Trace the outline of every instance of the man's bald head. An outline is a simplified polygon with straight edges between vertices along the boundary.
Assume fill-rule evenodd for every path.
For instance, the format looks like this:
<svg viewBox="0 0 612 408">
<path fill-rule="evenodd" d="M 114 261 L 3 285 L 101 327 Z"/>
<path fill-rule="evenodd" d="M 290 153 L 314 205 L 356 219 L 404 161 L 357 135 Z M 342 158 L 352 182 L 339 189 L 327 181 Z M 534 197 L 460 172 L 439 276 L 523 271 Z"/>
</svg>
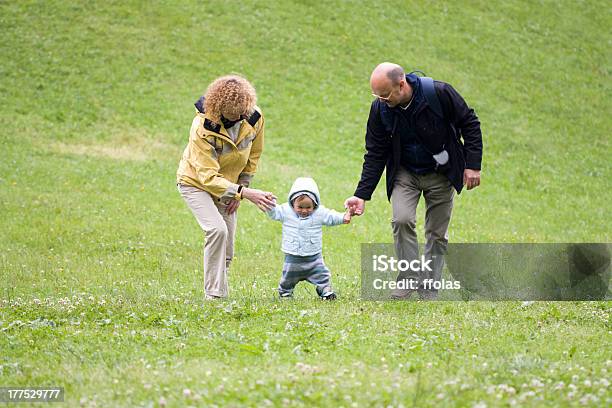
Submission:
<svg viewBox="0 0 612 408">
<path fill-rule="evenodd" d="M 392 107 L 409 103 L 413 95 L 411 86 L 407 82 L 405 78 L 405 72 L 403 68 L 395 63 L 385 62 L 378 65 L 371 74 L 370 83 L 373 95 L 383 102 Z"/>
<path fill-rule="evenodd" d="M 382 86 L 384 87 L 390 84 L 394 86 L 399 84 L 405 76 L 405 71 L 400 65 L 388 62 L 383 62 L 376 67 L 371 74 L 370 83 L 373 89 Z"/>
</svg>

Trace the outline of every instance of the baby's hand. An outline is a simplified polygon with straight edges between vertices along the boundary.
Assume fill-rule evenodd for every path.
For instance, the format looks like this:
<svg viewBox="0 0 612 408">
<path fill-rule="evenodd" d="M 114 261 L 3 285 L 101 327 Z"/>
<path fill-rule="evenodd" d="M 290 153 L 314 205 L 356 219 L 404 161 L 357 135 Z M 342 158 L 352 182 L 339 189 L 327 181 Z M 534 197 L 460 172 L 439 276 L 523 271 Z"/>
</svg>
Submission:
<svg viewBox="0 0 612 408">
<path fill-rule="evenodd" d="M 344 215 L 343 219 L 343 223 L 346 224 L 350 223 L 351 217 L 352 215 L 350 210 L 347 210 Z"/>
</svg>

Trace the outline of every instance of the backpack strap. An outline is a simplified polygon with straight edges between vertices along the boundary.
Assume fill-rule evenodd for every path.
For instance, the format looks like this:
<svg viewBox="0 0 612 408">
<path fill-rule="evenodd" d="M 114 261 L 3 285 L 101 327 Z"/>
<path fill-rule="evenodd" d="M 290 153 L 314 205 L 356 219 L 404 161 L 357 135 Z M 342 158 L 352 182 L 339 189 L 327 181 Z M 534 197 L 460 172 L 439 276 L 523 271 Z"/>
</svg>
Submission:
<svg viewBox="0 0 612 408">
<path fill-rule="evenodd" d="M 438 97 L 434 85 L 434 80 L 430 77 L 426 77 L 424 76 L 419 78 L 425 98 L 432 109 L 439 117 L 444 119 L 444 114 Z"/>
</svg>

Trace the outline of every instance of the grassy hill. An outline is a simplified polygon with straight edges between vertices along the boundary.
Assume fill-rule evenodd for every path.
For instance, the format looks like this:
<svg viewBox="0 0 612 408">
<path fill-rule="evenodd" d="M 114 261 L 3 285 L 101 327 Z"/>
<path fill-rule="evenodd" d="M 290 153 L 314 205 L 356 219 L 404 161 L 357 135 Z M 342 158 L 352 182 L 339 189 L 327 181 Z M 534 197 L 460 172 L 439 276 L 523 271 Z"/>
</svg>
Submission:
<svg viewBox="0 0 612 408">
<path fill-rule="evenodd" d="M 381 2 L 336 1 L 100 2 L 21 1 L 0 3 L 0 149 L 0 274 L 0 385 L 62 385 L 69 406 L 229 405 L 412 406 L 487 406 L 598 405 L 610 403 L 610 302 L 576 303 L 407 303 L 360 301 L 360 242 L 391 242 L 389 205 L 380 186 L 362 218 L 324 233 L 324 251 L 340 300 L 330 305 L 318 302 L 309 286 L 300 286 L 293 303 L 277 303 L 275 290 L 281 270 L 280 228 L 247 202 L 240 207 L 236 256 L 230 276 L 231 299 L 217 304 L 202 304 L 201 232 L 175 189 L 175 170 L 187 138 L 195 101 L 214 77 L 236 71 L 253 81 L 266 119 L 266 145 L 254 186 L 285 197 L 295 176 L 310 175 L 318 181 L 325 206 L 340 209 L 360 178 L 366 118 L 370 103 L 369 74 L 377 63 L 389 60 L 452 84 L 474 108 L 482 121 L 484 150 L 482 187 L 457 196 L 450 234 L 451 242 L 610 242 L 610 122 L 611 102 L 610 5 L 605 2 Z"/>
</svg>

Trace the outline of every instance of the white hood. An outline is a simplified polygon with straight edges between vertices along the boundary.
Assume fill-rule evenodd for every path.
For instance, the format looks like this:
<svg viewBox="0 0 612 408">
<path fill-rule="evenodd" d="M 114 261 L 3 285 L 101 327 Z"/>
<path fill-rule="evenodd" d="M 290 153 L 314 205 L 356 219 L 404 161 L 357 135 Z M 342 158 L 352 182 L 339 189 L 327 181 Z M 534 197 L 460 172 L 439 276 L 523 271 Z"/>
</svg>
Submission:
<svg viewBox="0 0 612 408">
<path fill-rule="evenodd" d="M 294 182 L 289 193 L 288 198 L 288 202 L 291 203 L 293 198 L 300 193 L 310 193 L 314 196 L 315 200 L 315 205 L 317 208 L 320 204 L 320 195 L 318 187 L 316 183 L 312 178 L 306 177 L 298 177 Z"/>
</svg>

